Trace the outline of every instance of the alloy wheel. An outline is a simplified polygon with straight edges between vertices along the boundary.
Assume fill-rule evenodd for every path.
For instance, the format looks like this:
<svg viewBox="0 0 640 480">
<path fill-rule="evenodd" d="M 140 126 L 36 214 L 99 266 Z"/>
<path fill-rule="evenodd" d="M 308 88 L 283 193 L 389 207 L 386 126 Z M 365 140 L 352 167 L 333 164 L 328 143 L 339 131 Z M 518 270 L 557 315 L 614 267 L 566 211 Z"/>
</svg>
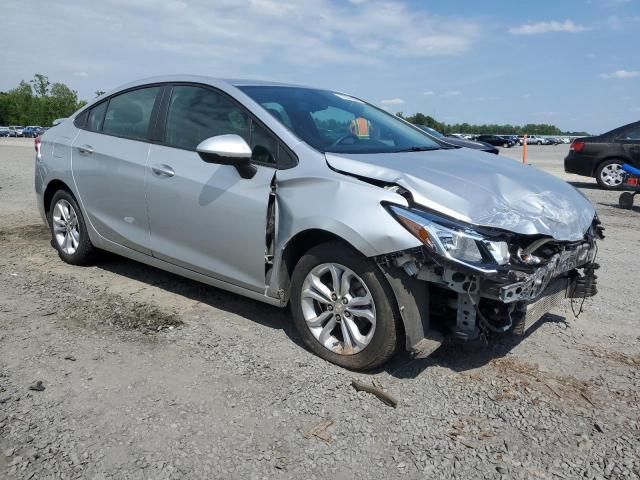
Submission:
<svg viewBox="0 0 640 480">
<path fill-rule="evenodd" d="M 621 185 L 623 180 L 623 171 L 620 164 L 615 163 L 611 163 L 603 167 L 600 174 L 601 179 L 604 184 L 610 187 L 615 187 Z"/>
<path fill-rule="evenodd" d="M 54 205 L 52 217 L 54 237 L 58 246 L 62 252 L 69 255 L 73 255 L 77 251 L 80 241 L 80 235 L 78 217 L 72 205 L 66 199 L 61 199 Z"/>
<path fill-rule="evenodd" d="M 307 274 L 302 287 L 301 300 L 303 317 L 310 331 L 319 343 L 329 350 L 342 355 L 352 355 L 364 350 L 374 336 L 376 325 L 376 313 L 373 298 L 369 289 L 361 278 L 349 268 L 336 263 L 323 263 L 315 267 Z"/>
</svg>

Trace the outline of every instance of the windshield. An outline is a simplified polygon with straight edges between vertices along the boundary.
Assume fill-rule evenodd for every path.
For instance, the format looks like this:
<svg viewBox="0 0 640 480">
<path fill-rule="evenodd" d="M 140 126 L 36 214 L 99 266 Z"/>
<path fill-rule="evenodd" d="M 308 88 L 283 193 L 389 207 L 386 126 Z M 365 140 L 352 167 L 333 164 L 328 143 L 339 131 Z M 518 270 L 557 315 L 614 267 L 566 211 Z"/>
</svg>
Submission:
<svg viewBox="0 0 640 480">
<path fill-rule="evenodd" d="M 330 91 L 298 87 L 268 86 L 242 86 L 237 87 L 266 109 L 270 114 L 304 141 L 321 152 L 346 153 L 382 153 L 439 149 L 439 145 L 427 135 L 405 123 L 394 116 L 353 97 Z"/>
</svg>

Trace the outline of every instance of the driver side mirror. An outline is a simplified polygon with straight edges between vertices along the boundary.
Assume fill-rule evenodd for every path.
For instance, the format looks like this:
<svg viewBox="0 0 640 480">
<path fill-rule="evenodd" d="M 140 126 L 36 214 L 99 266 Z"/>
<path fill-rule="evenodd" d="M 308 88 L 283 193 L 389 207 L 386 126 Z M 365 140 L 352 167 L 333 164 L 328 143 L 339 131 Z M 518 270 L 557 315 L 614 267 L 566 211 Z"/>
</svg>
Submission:
<svg viewBox="0 0 640 480">
<path fill-rule="evenodd" d="M 207 138 L 197 145 L 196 150 L 203 161 L 210 163 L 234 166 L 242 178 L 248 179 L 253 178 L 258 169 L 251 162 L 252 152 L 246 141 L 238 135 L 234 134 L 227 134 Z"/>
</svg>

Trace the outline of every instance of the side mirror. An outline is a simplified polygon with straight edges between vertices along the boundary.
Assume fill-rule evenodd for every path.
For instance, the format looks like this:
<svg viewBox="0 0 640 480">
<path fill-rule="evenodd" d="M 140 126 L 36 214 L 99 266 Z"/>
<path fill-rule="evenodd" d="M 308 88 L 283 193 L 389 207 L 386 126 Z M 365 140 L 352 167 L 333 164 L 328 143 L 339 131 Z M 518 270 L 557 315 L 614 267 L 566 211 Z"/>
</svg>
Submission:
<svg viewBox="0 0 640 480">
<path fill-rule="evenodd" d="M 256 174 L 257 168 L 251 164 L 252 151 L 246 141 L 238 135 L 234 134 L 227 134 L 208 138 L 203 141 L 195 148 L 203 161 L 210 163 L 234 166 L 242 178 L 250 179 Z"/>
</svg>

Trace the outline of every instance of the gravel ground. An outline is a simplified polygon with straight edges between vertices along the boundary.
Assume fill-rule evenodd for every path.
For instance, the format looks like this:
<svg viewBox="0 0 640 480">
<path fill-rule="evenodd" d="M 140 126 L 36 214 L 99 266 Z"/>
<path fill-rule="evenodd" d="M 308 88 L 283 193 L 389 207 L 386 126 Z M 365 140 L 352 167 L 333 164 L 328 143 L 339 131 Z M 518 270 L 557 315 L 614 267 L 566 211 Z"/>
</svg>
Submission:
<svg viewBox="0 0 640 480">
<path fill-rule="evenodd" d="M 640 208 L 628 212 L 617 208 L 617 193 L 599 191 L 592 180 L 564 175 L 561 163 L 568 147 L 529 147 L 530 168 L 542 168 L 575 183 L 596 205 L 608 235 L 600 248 L 600 295 L 585 302 L 585 312 L 576 320 L 567 305 L 548 315 L 522 340 L 493 341 L 486 350 L 447 346 L 426 360 L 412 360 L 402 354 L 373 374 L 354 374 L 324 362 L 304 349 L 288 320 L 287 312 L 107 254 L 95 267 L 74 267 L 61 263 L 51 246 L 34 204 L 32 140 L 0 138 L 0 478 L 193 479 L 340 478 L 562 478 L 640 478 L 640 339 L 636 297 L 640 268 L 638 257 Z M 395 410 L 366 392 L 356 392 L 350 385 L 353 378 L 381 386 L 400 401 Z M 519 159 L 520 147 L 502 153 Z"/>
</svg>

